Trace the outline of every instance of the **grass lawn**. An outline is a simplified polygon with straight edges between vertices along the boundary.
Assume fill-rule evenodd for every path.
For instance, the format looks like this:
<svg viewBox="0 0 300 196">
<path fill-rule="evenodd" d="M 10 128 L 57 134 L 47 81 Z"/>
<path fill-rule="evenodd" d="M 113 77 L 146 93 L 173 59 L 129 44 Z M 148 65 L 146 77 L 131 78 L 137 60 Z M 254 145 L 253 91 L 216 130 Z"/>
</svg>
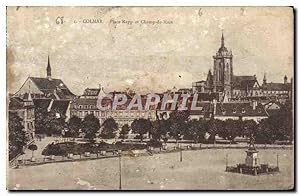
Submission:
<svg viewBox="0 0 300 196">
<path fill-rule="evenodd" d="M 261 190 L 288 189 L 293 188 L 294 178 L 294 156 L 292 150 L 260 150 L 259 155 L 260 163 L 268 163 L 272 165 L 276 165 L 276 155 L 279 154 L 279 164 L 280 172 L 275 174 L 268 175 L 254 176 L 225 172 L 225 157 L 228 152 L 229 156 L 229 165 L 244 162 L 245 156 L 245 150 L 237 149 L 207 149 L 199 151 L 183 151 L 183 162 L 179 162 L 179 153 L 157 154 L 153 156 L 135 157 L 122 157 L 122 189 L 153 189 L 164 190 L 175 189 L 204 190 L 208 189 L 212 190 L 221 189 L 250 189 Z M 117 190 L 119 186 L 119 179 L 118 158 L 113 158 L 109 159 L 105 159 L 89 161 L 48 164 L 17 169 L 8 169 L 8 189 L 87 189 L 91 190 L 96 189 L 113 189 Z"/>
</svg>

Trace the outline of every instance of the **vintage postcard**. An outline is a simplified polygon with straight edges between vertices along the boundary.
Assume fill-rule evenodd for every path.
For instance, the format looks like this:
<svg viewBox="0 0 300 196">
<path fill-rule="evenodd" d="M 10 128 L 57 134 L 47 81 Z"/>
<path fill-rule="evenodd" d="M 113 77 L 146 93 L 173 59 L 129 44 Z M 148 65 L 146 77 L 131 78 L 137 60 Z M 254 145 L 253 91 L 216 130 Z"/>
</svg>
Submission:
<svg viewBox="0 0 300 196">
<path fill-rule="evenodd" d="M 27 6 L 15 7 L 7 6 L 7 15 L 7 190 L 294 190 L 295 158 L 294 153 L 294 7 L 33 7 Z"/>
</svg>

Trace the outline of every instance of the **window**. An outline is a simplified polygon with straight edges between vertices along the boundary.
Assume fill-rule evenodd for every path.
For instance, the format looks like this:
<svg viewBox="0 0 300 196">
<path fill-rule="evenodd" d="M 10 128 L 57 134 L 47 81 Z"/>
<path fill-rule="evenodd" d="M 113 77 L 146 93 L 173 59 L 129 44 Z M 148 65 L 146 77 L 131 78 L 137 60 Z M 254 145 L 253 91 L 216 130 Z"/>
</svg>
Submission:
<svg viewBox="0 0 300 196">
<path fill-rule="evenodd" d="M 243 107 L 242 109 L 242 113 L 245 113 L 245 109 Z"/>
<path fill-rule="evenodd" d="M 258 113 L 261 113 L 262 112 L 260 108 L 258 109 Z"/>
<path fill-rule="evenodd" d="M 93 107 L 93 105 L 90 105 L 90 109 L 94 108 Z"/>
<path fill-rule="evenodd" d="M 84 114 L 85 116 L 88 115 L 88 111 L 85 111 Z"/>
<path fill-rule="evenodd" d="M 82 105 L 79 105 L 79 109 L 82 109 Z"/>
<path fill-rule="evenodd" d="M 233 109 L 233 113 L 236 113 L 236 109 Z"/>
<path fill-rule="evenodd" d="M 82 111 L 79 111 L 79 117 L 82 117 Z"/>
<path fill-rule="evenodd" d="M 226 113 L 225 109 L 223 108 L 221 108 L 221 111 L 223 115 Z"/>
<path fill-rule="evenodd" d="M 96 115 L 98 118 L 99 115 L 99 111 L 96 111 Z"/>
</svg>

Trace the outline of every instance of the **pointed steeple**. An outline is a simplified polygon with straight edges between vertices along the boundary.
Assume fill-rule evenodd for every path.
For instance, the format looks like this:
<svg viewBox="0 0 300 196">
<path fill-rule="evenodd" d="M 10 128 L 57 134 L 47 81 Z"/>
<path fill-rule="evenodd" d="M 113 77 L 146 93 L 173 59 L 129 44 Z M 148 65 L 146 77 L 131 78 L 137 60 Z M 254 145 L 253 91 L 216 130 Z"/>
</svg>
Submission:
<svg viewBox="0 0 300 196">
<path fill-rule="evenodd" d="M 264 73 L 263 84 L 266 84 L 267 83 L 266 74 L 267 73 Z"/>
<path fill-rule="evenodd" d="M 46 68 L 47 72 L 47 78 L 50 79 L 51 79 L 51 72 L 50 59 L 48 54 L 48 59 L 47 70 Z"/>
<path fill-rule="evenodd" d="M 288 79 L 286 75 L 284 77 L 284 84 L 288 83 L 287 82 L 287 78 Z"/>
<path fill-rule="evenodd" d="M 221 43 L 221 47 L 222 49 L 225 45 L 224 41 L 223 30 L 222 31 Z"/>
</svg>

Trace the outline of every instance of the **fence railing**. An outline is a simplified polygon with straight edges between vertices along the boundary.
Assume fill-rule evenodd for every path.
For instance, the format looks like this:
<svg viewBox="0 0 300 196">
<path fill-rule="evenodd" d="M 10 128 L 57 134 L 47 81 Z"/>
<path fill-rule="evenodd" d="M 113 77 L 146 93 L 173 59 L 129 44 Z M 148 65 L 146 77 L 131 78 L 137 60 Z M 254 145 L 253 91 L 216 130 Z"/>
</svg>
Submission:
<svg viewBox="0 0 300 196">
<path fill-rule="evenodd" d="M 46 156 L 34 159 L 34 161 L 30 159 L 20 159 L 13 161 L 15 162 L 10 162 L 10 167 L 15 168 L 19 168 L 25 166 L 32 166 L 52 163 L 71 162 L 78 161 L 93 160 L 98 159 L 111 158 L 121 156 L 117 150 L 108 152 L 97 153 L 99 154 L 93 153 L 85 153 L 81 155 L 77 155 L 69 154 L 66 156 Z M 155 154 L 168 153 L 172 153 L 182 151 L 204 150 L 207 149 L 247 149 L 249 145 L 231 144 L 227 145 L 213 144 L 192 144 L 184 146 L 178 143 L 178 145 L 173 146 L 151 147 L 147 149 L 143 150 L 138 150 L 126 151 L 122 152 L 122 156 L 151 156 Z M 258 149 L 293 149 L 293 145 L 275 145 L 257 144 L 256 147 Z"/>
</svg>

